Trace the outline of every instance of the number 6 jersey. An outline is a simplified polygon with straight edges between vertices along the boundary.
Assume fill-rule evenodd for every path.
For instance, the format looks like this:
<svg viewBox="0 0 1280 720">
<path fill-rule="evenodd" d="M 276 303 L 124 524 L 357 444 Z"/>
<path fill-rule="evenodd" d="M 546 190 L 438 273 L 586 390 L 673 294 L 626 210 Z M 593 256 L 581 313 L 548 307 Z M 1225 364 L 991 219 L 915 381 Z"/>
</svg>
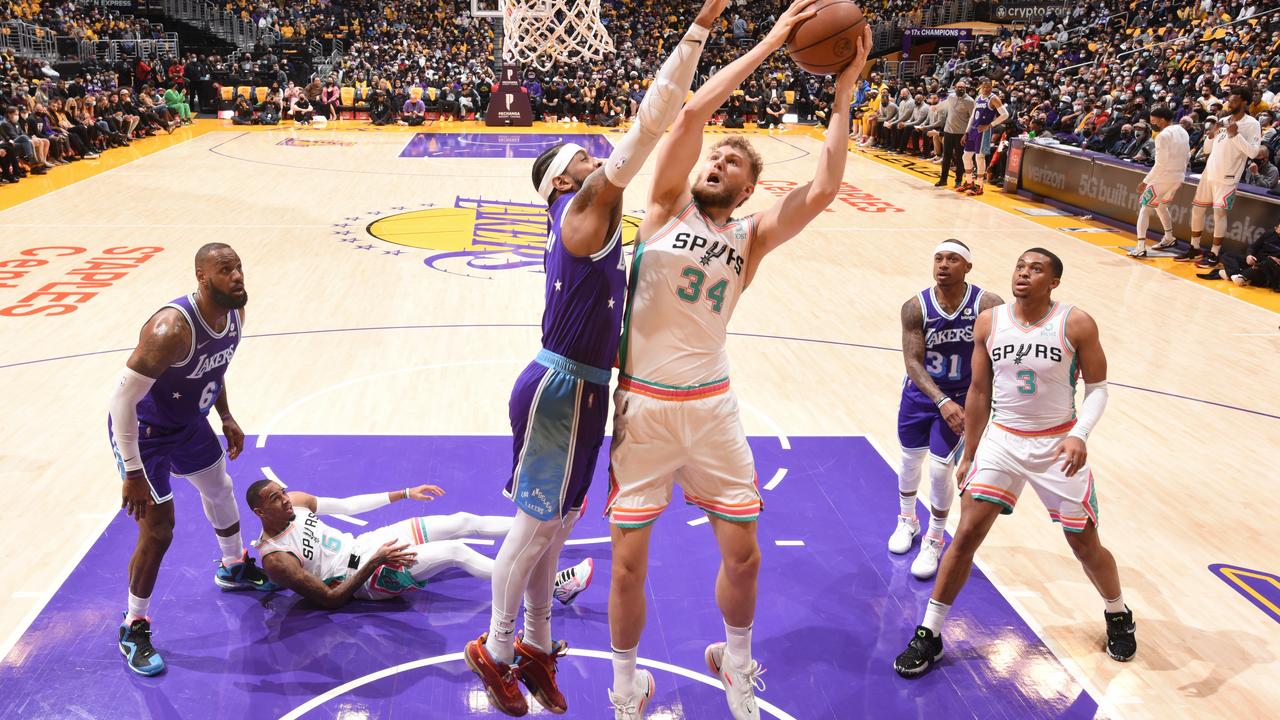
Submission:
<svg viewBox="0 0 1280 720">
<path fill-rule="evenodd" d="M 1021 435 L 1054 435 L 1066 432 L 1075 422 L 1074 399 L 1077 367 L 1075 350 L 1066 337 L 1066 323 L 1074 306 L 1055 302 L 1046 316 L 1037 323 L 1026 327 L 1014 318 L 1012 303 L 992 309 L 992 325 L 987 344 L 993 368 L 992 421 L 1006 429 Z"/>
<path fill-rule="evenodd" d="M 755 219 L 749 216 L 718 227 L 692 202 L 652 237 L 637 243 L 632 262 L 628 296 L 619 351 L 621 382 L 629 389 L 670 399 L 690 399 L 687 394 L 713 392 L 728 386 L 729 363 L 726 348 L 727 325 L 744 287 L 747 257 L 755 232 Z"/>
<path fill-rule="evenodd" d="M 182 428 L 206 416 L 220 393 L 225 372 L 238 346 L 241 328 L 241 314 L 239 310 L 229 311 L 222 332 L 217 334 L 206 324 L 197 307 L 193 295 L 187 295 L 176 299 L 163 307 L 179 310 L 191 329 L 191 344 L 187 356 L 164 371 L 149 391 L 137 405 L 139 424 L 165 428 Z"/>
</svg>

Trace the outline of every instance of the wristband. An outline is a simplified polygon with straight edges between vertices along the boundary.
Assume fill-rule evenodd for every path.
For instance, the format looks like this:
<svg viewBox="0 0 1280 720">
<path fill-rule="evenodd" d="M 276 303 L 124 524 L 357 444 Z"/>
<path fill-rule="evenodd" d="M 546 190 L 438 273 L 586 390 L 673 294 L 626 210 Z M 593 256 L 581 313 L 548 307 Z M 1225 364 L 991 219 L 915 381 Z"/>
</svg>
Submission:
<svg viewBox="0 0 1280 720">
<path fill-rule="evenodd" d="M 942 398 L 935 403 L 938 409 L 940 409 L 946 404 L 954 401 L 948 396 L 944 395 Z"/>
<path fill-rule="evenodd" d="M 403 493 L 403 499 L 406 500 L 410 498 L 410 492 L 408 488 L 407 488 L 402 491 Z"/>
</svg>

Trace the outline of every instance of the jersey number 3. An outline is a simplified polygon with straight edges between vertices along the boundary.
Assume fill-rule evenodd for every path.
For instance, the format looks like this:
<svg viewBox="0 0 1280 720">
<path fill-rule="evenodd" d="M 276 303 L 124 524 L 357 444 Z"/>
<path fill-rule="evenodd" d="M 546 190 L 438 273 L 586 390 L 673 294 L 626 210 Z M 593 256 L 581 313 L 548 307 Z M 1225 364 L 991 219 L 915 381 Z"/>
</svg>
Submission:
<svg viewBox="0 0 1280 720">
<path fill-rule="evenodd" d="M 1036 375 L 1034 371 L 1030 370 L 1025 370 L 1017 372 L 1016 377 L 1023 382 L 1017 388 L 1019 393 L 1026 395 L 1033 395 L 1037 392 L 1036 381 Z"/>
<path fill-rule="evenodd" d="M 677 289 L 676 294 L 682 300 L 689 303 L 697 303 L 702 296 L 702 288 L 707 276 L 701 269 L 691 266 L 687 266 L 681 271 L 681 276 L 689 280 L 689 285 Z M 712 311 L 719 314 L 721 311 L 727 286 L 727 279 L 721 279 L 710 287 L 706 292 L 706 298 L 710 303 Z"/>
</svg>

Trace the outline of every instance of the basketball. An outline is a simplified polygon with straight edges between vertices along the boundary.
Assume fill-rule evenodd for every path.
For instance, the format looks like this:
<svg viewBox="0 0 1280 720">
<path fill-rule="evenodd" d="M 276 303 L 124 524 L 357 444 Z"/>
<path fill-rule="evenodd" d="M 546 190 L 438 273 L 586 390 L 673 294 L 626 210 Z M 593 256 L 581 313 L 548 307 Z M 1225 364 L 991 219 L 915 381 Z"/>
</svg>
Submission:
<svg viewBox="0 0 1280 720">
<path fill-rule="evenodd" d="M 820 75 L 835 74 L 845 67 L 855 55 L 857 42 L 865 19 L 861 10 L 852 0 L 820 0 L 812 6 L 817 14 L 795 27 L 786 42 L 786 50 L 796 64 L 809 73 Z"/>
</svg>

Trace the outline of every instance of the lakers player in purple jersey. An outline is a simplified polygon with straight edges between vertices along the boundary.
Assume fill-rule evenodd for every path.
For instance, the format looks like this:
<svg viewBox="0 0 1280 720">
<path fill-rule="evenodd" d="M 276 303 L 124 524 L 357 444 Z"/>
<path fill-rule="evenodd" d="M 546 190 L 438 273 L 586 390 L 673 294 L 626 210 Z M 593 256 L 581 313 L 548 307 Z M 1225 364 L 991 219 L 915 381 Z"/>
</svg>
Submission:
<svg viewBox="0 0 1280 720">
<path fill-rule="evenodd" d="M 240 258 L 228 245 L 213 242 L 200 248 L 195 257 L 197 290 L 162 307 L 145 324 L 110 401 L 109 436 L 123 482 L 122 507 L 138 522 L 138 541 L 129 565 L 129 597 L 124 623 L 119 627 L 119 646 L 130 670 L 143 675 L 156 675 L 165 669 L 164 661 L 152 645 L 149 604 L 161 562 L 170 543 L 175 525 L 171 474 L 184 475 L 199 491 L 206 516 L 214 528 L 222 558 L 214 579 L 221 589 L 270 591 L 276 589 L 246 553 L 241 537 L 238 508 L 224 461 L 237 458 L 243 447 L 244 435 L 231 413 L 223 377 L 242 336 L 243 308 L 248 300 Z M 216 407 L 227 442 L 226 453 L 205 416 Z"/>
<path fill-rule="evenodd" d="M 990 78 L 984 78 L 979 85 L 979 90 L 964 138 L 963 155 L 964 166 L 969 174 L 969 179 L 955 191 L 972 196 L 982 195 L 985 180 L 987 157 L 991 151 L 992 129 L 1003 124 L 1008 117 L 1008 109 L 997 96 L 993 94 L 993 84 Z"/>
<path fill-rule="evenodd" d="M 508 407 L 513 434 L 513 468 L 504 492 L 517 506 L 516 517 L 496 559 L 492 580 L 492 606 L 489 631 L 467 644 L 464 656 L 470 668 L 481 678 L 493 707 L 513 717 L 529 713 L 520 682 L 552 713 L 564 713 L 568 706 L 556 682 L 556 663 L 568 644 L 551 639 L 550 616 L 558 556 L 583 508 L 604 435 L 611 370 L 616 358 L 626 287 L 621 231 L 623 193 L 675 117 L 690 87 L 710 27 L 727 5 L 727 0 L 706 0 L 696 20 L 660 69 L 638 109 L 634 123 L 607 160 L 595 159 L 578 145 L 562 144 L 548 149 L 533 164 L 532 185 L 548 204 L 548 237 L 544 266 L 546 277 L 541 350 L 516 381 Z M 522 598 L 525 610 L 523 635 L 515 635 L 515 620 Z"/>
<path fill-rule="evenodd" d="M 972 268 L 972 256 L 968 245 L 950 238 L 936 246 L 933 257 L 934 285 L 905 302 L 901 311 L 903 353 L 907 376 L 902 391 L 898 420 L 898 435 L 903 454 L 898 479 L 900 505 L 897 525 L 888 542 L 888 549 L 895 554 L 907 553 L 921 528 L 914 508 L 926 454 L 930 461 L 930 525 L 910 572 L 922 581 L 935 575 L 943 548 L 945 525 L 954 494 L 951 472 L 960 448 L 964 425 L 964 400 L 970 383 L 974 325 L 980 312 L 1003 303 L 1001 298 L 965 281 Z"/>
</svg>

